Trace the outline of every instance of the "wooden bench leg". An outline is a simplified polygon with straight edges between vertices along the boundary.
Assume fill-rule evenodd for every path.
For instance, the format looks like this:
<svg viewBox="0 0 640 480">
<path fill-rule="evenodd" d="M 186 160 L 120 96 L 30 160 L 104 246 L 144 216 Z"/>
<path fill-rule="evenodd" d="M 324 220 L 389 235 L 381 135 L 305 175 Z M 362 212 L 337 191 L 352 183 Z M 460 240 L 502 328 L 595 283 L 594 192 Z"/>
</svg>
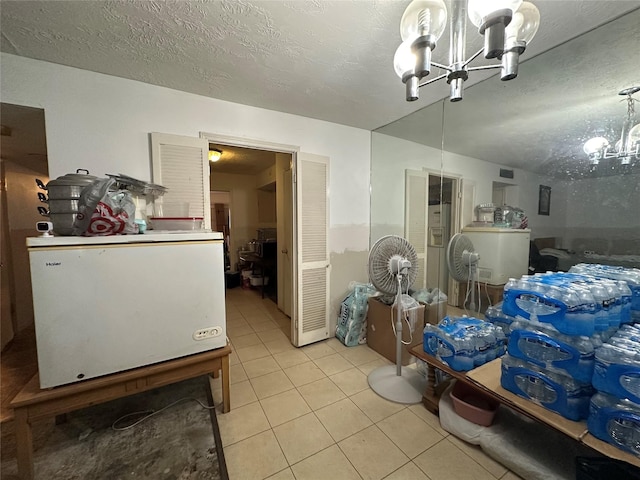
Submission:
<svg viewBox="0 0 640 480">
<path fill-rule="evenodd" d="M 225 355 L 222 359 L 222 378 L 223 406 L 223 413 L 226 413 L 230 411 L 230 368 L 229 355 Z"/>
<path fill-rule="evenodd" d="M 230 410 L 230 368 L 229 355 L 221 356 L 220 363 L 221 367 L 220 370 L 216 370 L 208 376 L 212 397 L 214 397 L 214 378 L 221 377 L 222 399 L 222 403 L 223 407 L 222 412 L 227 414 Z"/>
<path fill-rule="evenodd" d="M 427 382 L 425 390 L 423 394 L 423 403 L 428 410 L 433 413 L 437 415 L 439 408 L 439 400 L 436 392 L 435 385 L 436 380 L 435 367 L 427 363 Z"/>
<path fill-rule="evenodd" d="M 34 480 L 33 454 L 32 431 L 28 418 L 27 408 L 15 408 L 15 415 L 16 449 L 17 457 L 18 475 L 21 480 Z"/>
</svg>

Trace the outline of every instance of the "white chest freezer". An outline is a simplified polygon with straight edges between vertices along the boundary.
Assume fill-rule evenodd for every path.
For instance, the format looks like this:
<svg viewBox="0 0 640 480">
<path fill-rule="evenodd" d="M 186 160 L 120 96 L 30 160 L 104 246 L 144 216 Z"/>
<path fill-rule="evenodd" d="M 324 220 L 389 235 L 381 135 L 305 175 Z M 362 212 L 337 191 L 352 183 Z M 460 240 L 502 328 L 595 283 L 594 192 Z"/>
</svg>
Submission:
<svg viewBox="0 0 640 480">
<path fill-rule="evenodd" d="M 164 233 L 102 237 L 36 237 L 27 239 L 31 272 L 40 385 L 43 389 L 151 364 L 221 347 L 226 344 L 224 269 L 222 233 L 212 232 Z"/>
<path fill-rule="evenodd" d="M 518 278 L 528 273 L 530 238 L 530 229 L 516 229 L 481 227 L 464 227 L 461 232 L 470 239 L 474 246 L 475 251 L 480 255 L 478 266 L 478 278 L 479 282 L 495 285 L 505 284 L 509 278 Z"/>
</svg>

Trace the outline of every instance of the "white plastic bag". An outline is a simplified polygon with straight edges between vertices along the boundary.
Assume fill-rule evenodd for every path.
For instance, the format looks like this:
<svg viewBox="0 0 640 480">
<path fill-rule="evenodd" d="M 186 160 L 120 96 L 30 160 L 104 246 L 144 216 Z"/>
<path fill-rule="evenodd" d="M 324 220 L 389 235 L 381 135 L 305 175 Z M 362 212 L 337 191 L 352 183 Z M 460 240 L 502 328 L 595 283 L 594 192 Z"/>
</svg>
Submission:
<svg viewBox="0 0 640 480">
<path fill-rule="evenodd" d="M 80 196 L 78 213 L 74 223 L 73 235 L 98 236 L 125 234 L 138 234 L 138 226 L 135 222 L 135 212 L 136 208 L 130 193 L 126 190 L 108 191 L 115 181 L 111 178 L 97 180 L 83 189 Z"/>
</svg>

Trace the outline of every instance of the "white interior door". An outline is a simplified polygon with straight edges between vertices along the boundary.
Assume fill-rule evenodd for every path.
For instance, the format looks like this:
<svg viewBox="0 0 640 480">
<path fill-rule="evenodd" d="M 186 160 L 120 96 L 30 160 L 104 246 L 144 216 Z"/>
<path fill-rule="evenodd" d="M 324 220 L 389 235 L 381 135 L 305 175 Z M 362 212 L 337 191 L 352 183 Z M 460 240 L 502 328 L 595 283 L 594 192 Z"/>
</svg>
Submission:
<svg viewBox="0 0 640 480">
<path fill-rule="evenodd" d="M 206 230 L 211 228 L 210 192 L 208 153 L 208 141 L 204 138 L 190 137 L 158 133 L 151 133 L 152 157 L 152 182 L 165 186 L 168 190 L 164 196 L 158 198 L 156 202 L 162 202 L 164 216 L 177 216 L 170 211 L 178 211 L 182 205 L 188 204 L 188 216 L 204 218 L 203 226 Z"/>
<path fill-rule="evenodd" d="M 422 289 L 427 287 L 427 241 L 428 213 L 428 200 L 429 188 L 428 181 L 429 173 L 424 171 L 405 170 L 405 237 L 414 248 L 416 252 L 418 260 L 418 271 L 416 279 L 412 286 L 415 289 Z"/>
<path fill-rule="evenodd" d="M 329 158 L 300 152 L 294 162 L 294 172 L 296 229 L 294 244 L 296 263 L 294 275 L 296 282 L 292 320 L 292 337 L 294 345 L 301 346 L 328 338 L 330 326 L 329 290 L 330 265 L 328 243 L 329 209 L 328 187 L 329 177 Z"/>
</svg>

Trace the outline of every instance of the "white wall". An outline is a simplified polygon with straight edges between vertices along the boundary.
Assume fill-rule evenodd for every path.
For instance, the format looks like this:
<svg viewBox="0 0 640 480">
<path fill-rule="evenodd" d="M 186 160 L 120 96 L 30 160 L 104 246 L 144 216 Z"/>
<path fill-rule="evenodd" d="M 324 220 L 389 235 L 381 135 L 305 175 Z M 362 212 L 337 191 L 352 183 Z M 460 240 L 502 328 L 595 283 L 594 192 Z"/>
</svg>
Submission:
<svg viewBox="0 0 640 480">
<path fill-rule="evenodd" d="M 372 238 L 378 238 L 385 234 L 404 235 L 405 169 L 419 170 L 424 168 L 476 182 L 474 205 L 491 202 L 493 182 L 511 183 L 519 186 L 518 204 L 512 206 L 524 209 L 532 232 L 531 238 L 553 236 L 565 222 L 565 189 L 559 187 L 559 182 L 547 177 L 516 169 L 512 180 L 499 177 L 499 169 L 507 167 L 452 153 L 378 133 L 372 133 L 371 201 L 371 224 Z M 538 191 L 540 183 L 552 187 L 551 216 L 538 216 Z"/>
<path fill-rule="evenodd" d="M 591 250 L 603 254 L 639 254 L 640 248 L 640 175 L 614 176 L 576 180 L 565 183 L 564 188 L 567 192 L 566 228 L 564 235 L 563 247 L 579 250 Z"/>
<path fill-rule="evenodd" d="M 83 168 L 98 176 L 108 173 L 122 173 L 144 180 L 150 180 L 149 132 L 160 132 L 196 137 L 203 132 L 297 146 L 304 152 L 327 156 L 331 159 L 330 176 L 330 249 L 332 253 L 368 251 L 369 216 L 370 131 L 363 130 L 308 118 L 241 105 L 115 77 L 2 53 L 1 97 L 3 102 L 45 109 L 49 171 L 52 178 Z M 347 290 L 348 283 L 331 274 L 332 308 L 337 313 L 339 300 Z M 364 269 L 357 265 L 358 272 Z"/>
</svg>

